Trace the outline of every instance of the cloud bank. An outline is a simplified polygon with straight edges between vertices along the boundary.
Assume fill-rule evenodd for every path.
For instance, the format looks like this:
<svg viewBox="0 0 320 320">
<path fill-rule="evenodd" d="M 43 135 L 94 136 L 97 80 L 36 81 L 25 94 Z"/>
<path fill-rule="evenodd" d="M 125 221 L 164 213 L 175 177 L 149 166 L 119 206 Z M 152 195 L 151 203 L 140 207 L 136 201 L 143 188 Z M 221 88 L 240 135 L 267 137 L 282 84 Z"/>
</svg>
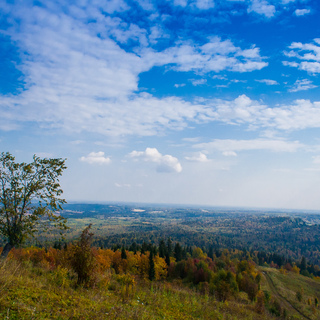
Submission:
<svg viewBox="0 0 320 320">
<path fill-rule="evenodd" d="M 194 71 L 204 73 L 226 71 L 243 73 L 262 69 L 268 65 L 257 47 L 242 48 L 236 45 L 229 39 L 222 39 L 216 36 L 207 39 L 206 43 L 200 44 L 189 41 L 176 42 L 160 51 L 153 49 L 155 38 L 155 25 L 150 30 L 144 29 L 133 23 L 129 25 L 119 18 L 104 14 L 127 10 L 129 6 L 121 2 L 108 2 L 104 5 L 87 7 L 75 6 L 63 8 L 56 4 L 52 7 L 3 5 L 3 11 L 8 14 L 8 22 L 12 26 L 5 31 L 21 52 L 21 60 L 17 66 L 23 75 L 24 87 L 18 95 L 2 95 L 0 106 L 1 115 L 0 126 L 1 130 L 15 130 L 30 122 L 37 122 L 42 128 L 61 129 L 72 132 L 96 132 L 101 134 L 118 136 L 135 134 L 143 136 L 154 135 L 165 129 L 180 129 L 186 127 L 189 121 L 194 121 L 206 111 L 206 107 L 175 97 L 157 98 L 138 89 L 140 74 L 150 70 L 156 66 L 166 66 L 178 72 Z M 122 47 L 129 42 L 137 43 L 136 50 L 126 50 Z M 157 33 L 159 37 L 165 36 L 158 26 Z M 204 2 L 198 1 L 198 6 L 204 6 Z"/>
</svg>

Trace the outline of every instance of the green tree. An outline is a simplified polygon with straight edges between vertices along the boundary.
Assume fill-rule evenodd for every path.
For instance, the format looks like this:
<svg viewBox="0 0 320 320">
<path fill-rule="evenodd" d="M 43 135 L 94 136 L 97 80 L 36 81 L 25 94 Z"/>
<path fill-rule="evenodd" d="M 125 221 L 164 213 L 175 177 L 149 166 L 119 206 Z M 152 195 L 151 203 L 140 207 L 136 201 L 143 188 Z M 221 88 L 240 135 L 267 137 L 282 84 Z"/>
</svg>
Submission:
<svg viewBox="0 0 320 320">
<path fill-rule="evenodd" d="M 218 271 L 218 273 L 214 275 L 213 280 L 211 283 L 211 290 L 215 295 L 218 300 L 223 302 L 227 300 L 231 295 L 235 295 L 238 291 L 238 286 L 236 280 L 234 276 L 230 271 L 226 271 L 222 269 Z"/>
<path fill-rule="evenodd" d="M 307 262 L 305 257 L 303 255 L 301 261 L 300 265 L 300 269 L 301 271 L 305 271 L 307 268 Z"/>
<path fill-rule="evenodd" d="M 155 267 L 153 255 L 153 250 L 150 251 L 149 260 L 149 280 L 152 281 L 155 279 Z"/>
<path fill-rule="evenodd" d="M 162 239 L 159 244 L 159 257 L 164 258 L 165 258 L 167 250 L 165 243 L 166 242 Z"/>
<path fill-rule="evenodd" d="M 170 261 L 170 256 L 168 252 L 167 251 L 165 258 L 166 263 L 169 268 L 171 262 Z"/>
<path fill-rule="evenodd" d="M 122 247 L 121 252 L 121 258 L 123 259 L 127 259 L 127 256 L 126 251 L 124 247 Z"/>
<path fill-rule="evenodd" d="M 65 159 L 57 158 L 55 159 L 41 158 L 34 155 L 32 163 L 19 163 L 15 162 L 15 157 L 8 153 L 0 153 L 0 234 L 6 238 L 7 242 L 2 252 L 1 257 L 6 257 L 12 248 L 20 245 L 29 237 L 33 236 L 39 231 L 48 230 L 49 227 L 57 227 L 60 229 L 66 229 L 66 219 L 56 213 L 56 210 L 62 209 L 61 205 L 67 202 L 59 196 L 63 193 L 59 183 L 59 178 L 65 168 Z"/>
<path fill-rule="evenodd" d="M 177 262 L 181 261 L 182 259 L 182 249 L 179 243 L 176 243 L 175 247 L 174 248 L 174 257 L 175 257 Z"/>
<path fill-rule="evenodd" d="M 172 256 L 173 249 L 172 248 L 172 242 L 170 238 L 168 238 L 167 243 L 167 251 L 170 257 L 171 256 Z"/>
</svg>

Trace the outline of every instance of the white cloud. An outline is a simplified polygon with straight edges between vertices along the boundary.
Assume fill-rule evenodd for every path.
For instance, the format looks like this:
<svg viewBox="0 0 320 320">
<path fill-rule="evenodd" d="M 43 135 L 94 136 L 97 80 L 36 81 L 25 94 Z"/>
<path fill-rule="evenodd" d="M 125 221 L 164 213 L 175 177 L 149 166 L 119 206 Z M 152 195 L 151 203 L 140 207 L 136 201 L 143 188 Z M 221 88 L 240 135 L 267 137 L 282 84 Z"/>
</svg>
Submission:
<svg viewBox="0 0 320 320">
<path fill-rule="evenodd" d="M 231 83 L 247 83 L 247 80 L 231 79 L 233 80 L 230 80 Z"/>
<path fill-rule="evenodd" d="M 294 12 L 295 15 L 298 16 L 303 16 L 308 14 L 312 11 L 309 9 L 296 9 Z"/>
<path fill-rule="evenodd" d="M 277 81 L 269 79 L 263 79 L 259 80 L 254 80 L 261 83 L 265 83 L 267 85 L 279 85 L 279 83 Z"/>
<path fill-rule="evenodd" d="M 155 10 L 154 5 L 153 7 L 152 1 L 148 0 L 134 0 L 139 3 L 139 4 L 144 10 L 149 11 Z"/>
<path fill-rule="evenodd" d="M 228 80 L 226 76 L 222 75 L 215 75 L 211 77 L 213 78 L 212 79 L 227 80 Z"/>
<path fill-rule="evenodd" d="M 295 62 L 283 61 L 282 60 L 282 64 L 285 66 L 298 67 L 299 65 L 299 64 Z"/>
<path fill-rule="evenodd" d="M 177 88 L 183 87 L 187 85 L 184 83 L 180 83 L 182 84 L 175 84 L 174 87 Z"/>
<path fill-rule="evenodd" d="M 230 157 L 231 156 L 232 157 L 236 157 L 237 155 L 237 153 L 233 151 L 224 151 L 222 154 L 225 156 Z"/>
<path fill-rule="evenodd" d="M 190 157 L 185 157 L 186 160 L 194 162 L 208 162 L 209 160 L 205 154 L 201 152 L 197 153 L 197 154 Z"/>
<path fill-rule="evenodd" d="M 3 130 L 12 130 L 31 122 L 36 122 L 43 128 L 54 128 L 74 132 L 93 132 L 114 136 L 137 134 L 143 136 L 155 135 L 166 129 L 181 129 L 187 126 L 190 121 L 198 121 L 206 116 L 208 109 L 205 105 L 191 103 L 176 97 L 156 98 L 149 94 L 137 92 L 140 73 L 148 71 L 155 66 L 172 65 L 177 71 L 218 72 L 224 70 L 236 72 L 248 72 L 261 69 L 268 65 L 260 55 L 258 47 L 243 49 L 234 45 L 231 40 L 222 40 L 218 37 L 210 38 L 206 44 L 201 46 L 191 43 L 180 43 L 161 52 L 156 52 L 150 48 L 146 31 L 135 25 L 126 23 L 119 18 L 106 17 L 101 11 L 94 7 L 76 12 L 77 18 L 37 7 L 12 10 L 13 17 L 21 21 L 21 28 L 12 27 L 9 35 L 21 51 L 25 53 L 19 66 L 25 77 L 26 89 L 16 96 L 1 96 L 0 109 L 1 113 L 0 126 Z M 138 53 L 127 52 L 118 45 L 114 38 L 119 42 L 136 41 L 142 49 Z M 122 6 L 110 7 L 106 10 L 113 12 L 126 9 Z M 89 26 L 81 20 L 97 21 Z"/>
<path fill-rule="evenodd" d="M 223 40 L 219 37 L 215 36 L 210 38 L 208 42 L 202 46 L 198 46 L 194 44 L 186 43 L 182 43 L 179 45 L 165 50 L 164 52 L 156 54 L 151 52 L 150 60 L 153 59 L 157 59 L 163 63 L 175 65 L 174 70 L 184 71 L 219 72 L 225 70 L 236 72 L 249 72 L 255 70 L 260 70 L 268 65 L 260 55 L 260 49 L 256 47 L 253 47 L 249 49 L 242 49 L 239 47 L 235 46 L 231 40 Z"/>
<path fill-rule="evenodd" d="M 293 42 L 288 48 L 292 50 L 286 52 L 285 50 L 284 55 L 290 58 L 296 59 L 296 61 L 283 61 L 283 64 L 288 66 L 295 67 L 313 74 L 320 73 L 320 39 L 317 38 L 313 40 L 313 43 L 308 43 L 304 44 L 300 42 Z"/>
<path fill-rule="evenodd" d="M 315 85 L 313 85 L 311 81 L 307 79 L 302 79 L 304 80 L 296 80 L 296 81 L 293 86 L 293 87 L 289 89 L 289 92 L 296 92 L 306 90 L 312 89 L 318 87 Z"/>
<path fill-rule="evenodd" d="M 84 143 L 86 141 L 82 140 L 76 140 L 69 142 L 74 145 L 79 145 Z"/>
<path fill-rule="evenodd" d="M 92 152 L 90 153 L 86 156 L 82 156 L 80 159 L 80 161 L 89 163 L 90 164 L 97 164 L 101 165 L 104 164 L 108 164 L 112 161 L 111 160 L 109 157 L 105 157 L 105 153 L 101 151 L 99 152 Z"/>
<path fill-rule="evenodd" d="M 236 155 L 236 151 L 261 150 L 266 150 L 276 152 L 295 152 L 304 146 L 297 141 L 292 142 L 283 140 L 273 140 L 263 139 L 243 140 L 221 139 L 216 139 L 211 142 L 198 144 L 194 145 L 195 148 L 214 151 L 219 151 L 226 155 Z"/>
<path fill-rule="evenodd" d="M 157 164 L 157 171 L 160 172 L 176 172 L 180 173 L 182 171 L 182 167 L 178 159 L 177 158 L 170 155 L 163 155 L 155 148 L 146 148 L 146 150 L 144 151 L 132 151 L 129 155 L 129 157 L 136 159 L 141 159 L 147 162 L 152 162 Z"/>
<path fill-rule="evenodd" d="M 207 80 L 205 79 L 190 79 L 191 82 L 193 86 L 197 86 L 206 84 L 207 82 Z"/>
<path fill-rule="evenodd" d="M 206 115 L 200 117 L 205 121 L 221 121 L 230 124 L 247 124 L 251 129 L 264 128 L 283 130 L 299 130 L 307 128 L 320 128 L 320 101 L 311 102 L 310 100 L 303 99 L 295 100 L 292 104 L 273 107 L 269 107 L 251 99 L 245 95 L 242 95 L 235 99 L 230 101 L 216 99 L 211 101 L 206 101 L 207 106 L 210 107 Z"/>
<path fill-rule="evenodd" d="M 274 17 L 276 10 L 274 5 L 270 5 L 268 1 L 264 0 L 251 0 L 251 3 L 247 10 L 248 12 L 249 13 L 254 12 L 258 14 L 263 15 L 268 18 Z"/>
<path fill-rule="evenodd" d="M 115 186 L 118 188 L 124 188 L 122 187 L 127 188 L 131 188 L 131 185 L 129 184 L 125 184 L 115 183 Z"/>
<path fill-rule="evenodd" d="M 197 142 L 198 142 L 200 138 L 198 137 L 194 137 L 190 138 L 184 138 L 181 140 L 188 142 L 194 142 L 192 143 Z"/>
<path fill-rule="evenodd" d="M 216 5 L 215 4 L 213 0 L 196 0 L 195 3 L 195 5 L 198 9 L 203 10 L 207 10 L 212 8 Z"/>
<path fill-rule="evenodd" d="M 187 7 L 189 1 L 189 5 L 192 9 L 192 7 L 195 7 L 200 10 L 206 10 L 214 8 L 215 4 L 213 0 L 190 0 L 192 1 L 184 0 L 174 0 L 173 3 L 176 6 L 180 6 L 184 8 Z"/>
<path fill-rule="evenodd" d="M 188 3 L 188 1 L 186 0 L 175 0 L 173 1 L 175 6 L 177 6 L 186 7 Z"/>
<path fill-rule="evenodd" d="M 312 157 L 314 165 L 315 164 L 320 164 L 320 156 L 318 155 L 319 156 L 314 156 Z"/>
</svg>

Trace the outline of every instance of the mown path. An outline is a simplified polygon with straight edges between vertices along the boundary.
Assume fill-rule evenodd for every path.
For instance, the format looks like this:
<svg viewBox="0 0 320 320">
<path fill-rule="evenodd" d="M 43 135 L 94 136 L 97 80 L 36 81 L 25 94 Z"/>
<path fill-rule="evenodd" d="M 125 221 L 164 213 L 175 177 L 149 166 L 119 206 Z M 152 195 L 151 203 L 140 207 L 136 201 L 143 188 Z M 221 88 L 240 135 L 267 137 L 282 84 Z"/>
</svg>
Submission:
<svg viewBox="0 0 320 320">
<path fill-rule="evenodd" d="M 298 315 L 302 318 L 300 319 L 304 319 L 313 320 L 307 316 L 294 306 L 283 296 L 279 293 L 273 282 L 273 281 L 268 273 L 269 272 L 263 271 L 263 274 L 267 281 L 272 294 L 281 304 L 284 308 L 285 308 L 291 313 L 295 315 L 299 314 Z"/>
</svg>

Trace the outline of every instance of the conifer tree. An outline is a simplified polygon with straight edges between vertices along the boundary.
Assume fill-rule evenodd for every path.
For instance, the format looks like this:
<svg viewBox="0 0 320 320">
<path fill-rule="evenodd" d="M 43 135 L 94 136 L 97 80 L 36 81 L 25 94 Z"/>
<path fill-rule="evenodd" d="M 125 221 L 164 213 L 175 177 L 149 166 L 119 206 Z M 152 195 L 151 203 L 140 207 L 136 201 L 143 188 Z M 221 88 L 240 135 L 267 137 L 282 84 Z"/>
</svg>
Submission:
<svg viewBox="0 0 320 320">
<path fill-rule="evenodd" d="M 174 256 L 177 262 L 181 261 L 182 259 L 182 249 L 179 243 L 176 243 L 174 250 Z"/>
<path fill-rule="evenodd" d="M 121 254 L 121 259 L 127 259 L 127 256 L 126 251 L 124 247 L 122 247 Z"/>
<path fill-rule="evenodd" d="M 149 257 L 149 280 L 152 281 L 155 279 L 155 266 L 153 256 L 153 252 L 151 249 Z"/>
<path fill-rule="evenodd" d="M 172 257 L 172 250 L 173 252 L 172 246 L 172 242 L 170 238 L 168 238 L 167 245 L 167 251 L 170 257 L 171 255 Z"/>
<path fill-rule="evenodd" d="M 165 257 L 165 261 L 168 267 L 169 267 L 171 262 L 170 261 L 170 257 L 168 252 L 167 252 Z"/>
<path fill-rule="evenodd" d="M 165 258 L 167 249 L 165 243 L 163 239 L 162 239 L 159 244 L 159 257 L 164 258 Z"/>
</svg>

